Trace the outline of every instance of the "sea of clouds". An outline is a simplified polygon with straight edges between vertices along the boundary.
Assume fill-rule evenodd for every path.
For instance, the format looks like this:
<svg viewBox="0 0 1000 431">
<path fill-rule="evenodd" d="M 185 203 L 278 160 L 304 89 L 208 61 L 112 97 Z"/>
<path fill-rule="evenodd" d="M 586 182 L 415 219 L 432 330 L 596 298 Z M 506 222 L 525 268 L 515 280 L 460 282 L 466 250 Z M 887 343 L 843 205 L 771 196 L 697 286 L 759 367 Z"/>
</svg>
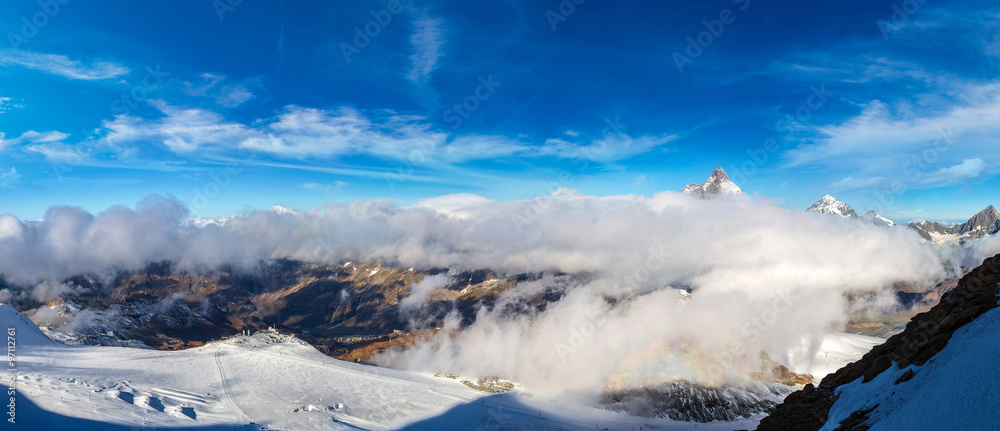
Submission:
<svg viewBox="0 0 1000 431">
<path fill-rule="evenodd" d="M 792 348 L 805 336 L 840 329 L 846 319 L 846 292 L 877 292 L 884 305 L 887 289 L 895 283 L 932 287 L 937 281 L 1000 251 L 1000 241 L 990 238 L 963 249 L 934 247 L 909 229 L 877 227 L 855 220 L 785 209 L 763 200 L 701 200 L 680 193 L 663 192 L 650 196 L 588 196 L 563 188 L 550 196 L 518 201 L 496 201 L 472 195 L 447 195 L 404 208 L 384 199 L 328 204 L 301 212 L 258 211 L 213 224 L 191 219 L 185 206 L 174 198 L 152 195 L 133 207 L 114 207 L 95 215 L 73 207 L 53 207 L 41 221 L 25 222 L 11 215 L 0 215 L 0 272 L 11 287 L 0 292 L 0 302 L 20 294 L 42 301 L 73 292 L 74 286 L 59 281 L 83 273 L 110 278 L 119 271 L 138 270 L 150 262 L 172 261 L 177 269 L 198 273 L 227 265 L 251 269 L 262 260 L 285 258 L 332 265 L 350 260 L 419 268 L 490 269 L 499 273 L 545 272 L 549 275 L 505 292 L 494 307 L 481 306 L 474 323 L 463 327 L 457 315 L 450 318 L 438 336 L 405 351 L 382 356 L 381 363 L 397 367 L 478 375 L 498 375 L 542 388 L 588 392 L 680 379 L 713 384 L 740 378 L 757 366 L 757 352 Z M 546 289 L 558 289 L 563 295 L 541 311 L 507 314 L 505 304 L 515 304 Z M 450 280 L 437 276 L 417 285 L 400 306 L 417 313 L 429 293 Z"/>
</svg>

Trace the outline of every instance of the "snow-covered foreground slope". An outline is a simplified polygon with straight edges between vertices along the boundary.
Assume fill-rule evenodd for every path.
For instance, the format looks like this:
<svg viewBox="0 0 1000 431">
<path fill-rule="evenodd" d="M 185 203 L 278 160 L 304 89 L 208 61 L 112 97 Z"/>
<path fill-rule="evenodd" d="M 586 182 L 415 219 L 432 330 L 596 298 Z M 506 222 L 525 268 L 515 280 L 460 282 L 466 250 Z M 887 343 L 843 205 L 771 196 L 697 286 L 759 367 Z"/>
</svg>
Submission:
<svg viewBox="0 0 1000 431">
<path fill-rule="evenodd" d="M 571 403 L 525 396 L 516 391 L 496 396 L 470 389 L 456 380 L 345 362 L 329 358 L 308 345 L 290 337 L 268 333 L 233 338 L 184 351 L 160 351 L 134 348 L 62 345 L 49 340 L 32 322 L 9 306 L 0 304 L 0 322 L 3 328 L 14 328 L 16 343 L 17 396 L 15 426 L 25 429 L 137 429 L 136 426 L 193 429 L 280 429 L 293 430 L 326 429 L 595 429 L 631 429 L 654 424 L 659 429 L 690 429 L 694 424 L 629 416 Z M 728 430 L 754 428 L 756 420 L 698 425 L 698 429 Z M 10 386 L 10 376 L 5 374 L 3 384 Z"/>
<path fill-rule="evenodd" d="M 829 419 L 821 430 L 833 430 L 853 412 L 874 408 L 864 423 L 872 427 L 868 431 L 898 430 L 1000 430 L 1000 410 L 995 408 L 1000 397 L 1000 387 L 997 380 L 997 355 L 1000 350 L 1000 309 L 993 309 L 956 331 L 945 347 L 926 363 L 920 366 L 913 365 L 899 370 L 895 365 L 867 383 L 863 383 L 861 378 L 838 389 L 839 397 L 830 410 Z M 908 380 L 899 382 L 909 372 L 916 373 Z"/>
<path fill-rule="evenodd" d="M 844 366 L 861 358 L 875 346 L 884 343 L 885 339 L 861 335 L 837 332 L 803 338 L 799 346 L 783 354 L 775 354 L 768 352 L 775 360 L 796 373 L 811 374 L 818 381 L 828 374 L 832 373 Z"/>
</svg>

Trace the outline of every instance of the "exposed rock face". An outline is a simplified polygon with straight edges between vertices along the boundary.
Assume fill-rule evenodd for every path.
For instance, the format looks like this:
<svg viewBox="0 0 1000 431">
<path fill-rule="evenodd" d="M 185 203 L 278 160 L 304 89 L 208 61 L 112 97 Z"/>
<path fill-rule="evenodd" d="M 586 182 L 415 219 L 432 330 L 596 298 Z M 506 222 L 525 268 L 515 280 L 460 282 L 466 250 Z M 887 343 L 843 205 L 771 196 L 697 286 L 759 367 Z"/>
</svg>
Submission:
<svg viewBox="0 0 1000 431">
<path fill-rule="evenodd" d="M 981 232 L 984 234 L 993 234 L 1000 231 L 1000 213 L 991 205 L 985 209 L 972 217 L 965 223 L 953 227 L 957 234 L 962 234 Z"/>
<path fill-rule="evenodd" d="M 894 362 L 902 369 L 910 365 L 922 365 L 945 347 L 955 331 L 990 310 L 998 307 L 997 289 L 1000 282 L 1000 255 L 985 260 L 983 265 L 975 269 L 961 279 L 956 288 L 944 294 L 939 304 L 928 311 L 917 315 L 908 323 L 904 331 L 890 338 L 883 344 L 876 347 L 861 359 L 824 378 L 818 387 L 809 384 L 802 390 L 791 394 L 768 417 L 761 421 L 757 431 L 784 430 L 818 430 L 826 423 L 830 409 L 837 400 L 836 392 L 837 388 L 861 378 L 863 382 L 869 382 L 892 366 Z M 865 429 L 863 425 L 858 428 L 851 427 L 860 424 L 867 413 L 862 411 L 841 423 L 841 429 Z"/>
<path fill-rule="evenodd" d="M 806 211 L 816 212 L 828 215 L 837 215 L 843 217 L 856 218 L 858 217 L 854 209 L 845 203 L 838 200 L 830 195 L 826 195 L 811 206 Z"/>
<path fill-rule="evenodd" d="M 668 418 L 679 421 L 706 422 L 721 420 L 728 421 L 743 419 L 772 410 L 777 403 L 775 400 L 791 391 L 790 387 L 773 383 L 751 382 L 738 386 L 710 387 L 679 381 L 664 384 L 603 393 L 598 401 L 601 407 L 613 411 L 626 412 L 634 416 Z"/>
<path fill-rule="evenodd" d="M 711 176 L 702 184 L 692 184 L 683 188 L 682 192 L 702 199 L 727 198 L 746 199 L 746 196 L 738 186 L 730 180 L 728 176 L 721 167 L 715 167 Z"/>
<path fill-rule="evenodd" d="M 924 221 L 911 223 L 907 226 L 916 231 L 925 239 L 929 241 L 933 240 L 933 235 L 951 235 L 966 236 L 961 239 L 977 239 L 987 235 L 992 235 L 1000 233 L 1000 212 L 992 204 L 986 208 L 970 218 L 967 222 L 949 227 L 933 221 Z"/>
<path fill-rule="evenodd" d="M 933 237 L 930 233 L 941 234 L 945 234 L 950 228 L 944 226 L 939 223 L 930 221 L 923 221 L 919 222 L 910 223 L 907 227 L 914 230 L 926 241 L 933 241 Z"/>
</svg>

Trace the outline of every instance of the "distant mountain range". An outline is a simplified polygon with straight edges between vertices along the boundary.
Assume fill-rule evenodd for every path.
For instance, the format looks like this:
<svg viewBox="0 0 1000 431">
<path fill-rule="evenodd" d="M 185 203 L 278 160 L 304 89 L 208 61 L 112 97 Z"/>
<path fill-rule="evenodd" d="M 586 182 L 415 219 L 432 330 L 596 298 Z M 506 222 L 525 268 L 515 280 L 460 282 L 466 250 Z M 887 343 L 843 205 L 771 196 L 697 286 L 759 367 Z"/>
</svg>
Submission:
<svg viewBox="0 0 1000 431">
<path fill-rule="evenodd" d="M 977 214 L 964 223 L 950 226 L 932 221 L 919 221 L 910 223 L 906 227 L 914 230 L 925 240 L 938 243 L 953 241 L 961 243 L 1000 233 L 1000 212 L 992 204 Z M 710 177 L 702 184 L 692 184 L 684 187 L 681 192 L 703 199 L 747 199 L 747 195 L 733 182 L 721 167 L 715 167 Z M 880 227 L 896 227 L 897 223 L 872 211 L 860 215 L 849 205 L 830 195 L 826 195 L 810 206 L 806 211 L 860 220 Z"/>
<path fill-rule="evenodd" d="M 859 217 L 855 210 L 847 204 L 840 201 L 830 195 L 826 195 L 807 209 L 806 211 L 816 212 L 829 215 L 835 215 L 847 218 L 853 218 L 868 222 L 871 224 L 884 227 L 891 227 L 897 224 L 893 221 L 888 219 L 871 210 Z"/>
<path fill-rule="evenodd" d="M 907 227 L 916 231 L 925 240 L 938 243 L 953 241 L 963 243 L 968 240 L 974 240 L 1000 232 L 1000 211 L 991 205 L 964 223 L 951 226 L 945 226 L 940 223 L 931 221 L 922 221 L 910 223 Z M 897 226 L 895 222 L 881 216 L 872 210 L 859 217 L 853 208 L 829 195 L 826 195 L 806 210 L 823 214 L 859 219 L 878 226 L 889 227 Z"/>
<path fill-rule="evenodd" d="M 1000 230 L 1000 212 L 991 204 L 964 223 L 948 227 L 934 221 L 923 221 L 911 223 L 908 227 L 917 231 L 925 240 L 932 241 L 946 239 L 950 236 L 959 240 L 978 239 L 984 236 L 997 234 Z"/>
</svg>

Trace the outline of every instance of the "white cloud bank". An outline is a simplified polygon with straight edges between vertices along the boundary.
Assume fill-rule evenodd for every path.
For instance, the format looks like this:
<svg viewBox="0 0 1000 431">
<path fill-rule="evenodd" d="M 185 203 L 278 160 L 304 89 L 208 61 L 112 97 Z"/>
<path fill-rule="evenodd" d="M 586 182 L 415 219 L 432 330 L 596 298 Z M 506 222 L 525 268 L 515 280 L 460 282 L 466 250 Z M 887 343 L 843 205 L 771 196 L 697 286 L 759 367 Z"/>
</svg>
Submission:
<svg viewBox="0 0 1000 431">
<path fill-rule="evenodd" d="M 200 270 L 228 263 L 249 266 L 264 258 L 288 258 L 332 264 L 348 260 L 378 260 L 384 264 L 423 268 L 487 268 L 515 273 L 534 271 L 569 274 L 521 284 L 501 298 L 497 307 L 479 309 L 477 321 L 454 337 L 444 333 L 424 346 L 382 360 L 395 366 L 481 375 L 496 374 L 544 388 L 590 391 L 677 378 L 714 383 L 752 367 L 758 350 L 778 351 L 798 344 L 800 336 L 833 328 L 844 320 L 843 292 L 882 289 L 897 281 L 930 284 L 945 271 L 938 253 L 908 229 L 884 229 L 850 220 L 782 209 L 765 202 L 698 200 L 679 193 L 663 192 L 650 197 L 630 196 L 595 197 L 562 190 L 549 197 L 505 203 L 471 196 L 425 200 L 419 207 L 404 208 L 383 200 L 332 203 L 312 210 L 281 213 L 262 211 L 233 219 L 224 225 L 197 226 L 186 222 L 187 210 L 176 200 L 153 195 L 132 208 L 116 207 L 96 215 L 68 207 L 52 208 L 40 223 L 25 223 L 9 215 L 0 216 L 0 270 L 9 282 L 25 284 L 82 273 L 108 274 L 121 269 L 139 269 L 148 261 L 173 260 L 183 269 Z M 542 311 L 513 316 L 498 310 L 550 288 L 565 294 Z M 979 257 L 1000 251 L 1000 245 L 994 241 L 973 252 Z M 415 292 L 424 296 L 445 280 L 431 280 Z M 446 330 L 458 327 L 456 318 Z"/>
</svg>

